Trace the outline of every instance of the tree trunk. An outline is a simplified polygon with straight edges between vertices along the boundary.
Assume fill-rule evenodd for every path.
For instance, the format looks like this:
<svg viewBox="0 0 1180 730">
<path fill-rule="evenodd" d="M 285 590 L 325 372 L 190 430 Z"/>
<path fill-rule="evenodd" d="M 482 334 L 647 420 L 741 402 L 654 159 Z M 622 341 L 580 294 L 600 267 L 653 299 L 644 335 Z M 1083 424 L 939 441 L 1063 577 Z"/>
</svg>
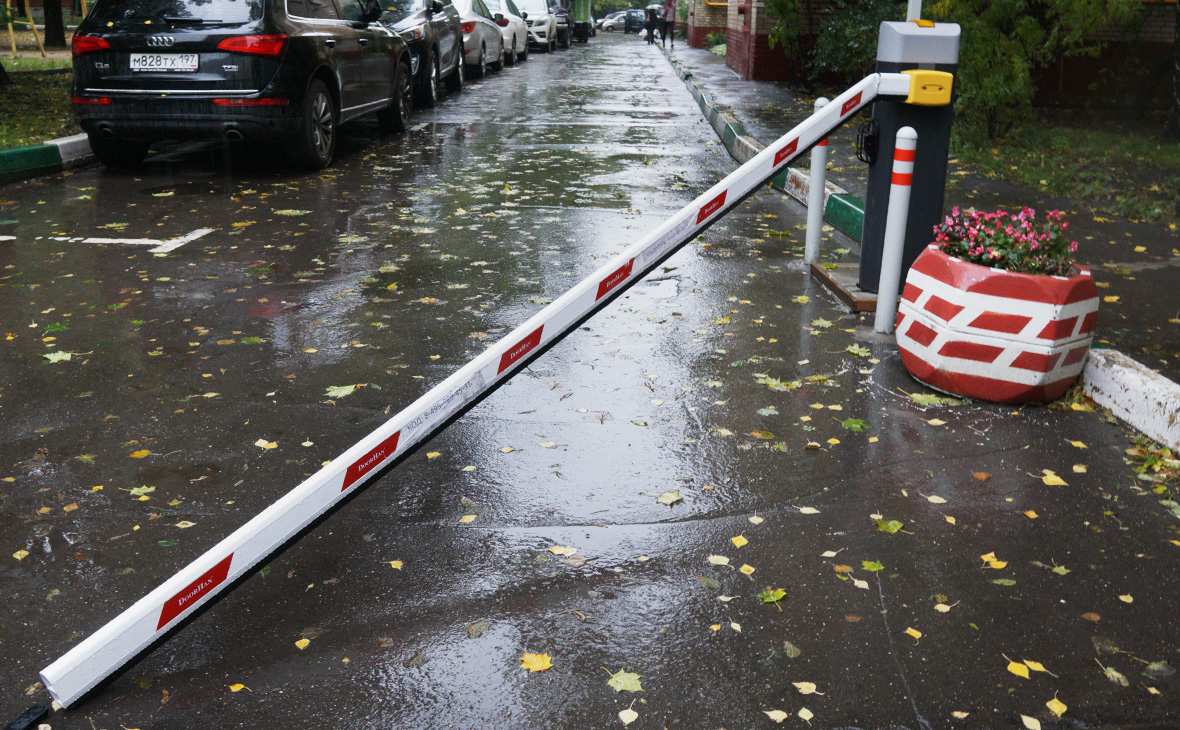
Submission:
<svg viewBox="0 0 1180 730">
<path fill-rule="evenodd" d="M 43 6 L 45 35 L 44 46 L 52 48 L 62 48 L 66 47 L 63 12 L 61 0 L 44 0 Z"/>
<path fill-rule="evenodd" d="M 1180 141 L 1180 4 L 1175 9 L 1175 29 L 1173 45 L 1173 65 L 1172 92 L 1173 98 L 1171 114 L 1164 130 L 1164 136 Z"/>
</svg>

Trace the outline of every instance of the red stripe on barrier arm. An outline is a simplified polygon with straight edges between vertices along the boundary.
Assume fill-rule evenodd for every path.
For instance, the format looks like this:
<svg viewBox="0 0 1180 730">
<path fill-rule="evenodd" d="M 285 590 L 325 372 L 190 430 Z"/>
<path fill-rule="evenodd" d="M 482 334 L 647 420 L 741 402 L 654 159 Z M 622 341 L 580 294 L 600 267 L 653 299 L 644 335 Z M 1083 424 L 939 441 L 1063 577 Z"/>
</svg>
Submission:
<svg viewBox="0 0 1180 730">
<path fill-rule="evenodd" d="M 915 158 L 916 149 L 895 148 L 894 159 L 896 163 L 898 161 L 903 162 L 913 162 Z"/>
<path fill-rule="evenodd" d="M 157 627 L 157 631 L 165 626 L 223 582 L 227 578 L 233 555 L 232 553 L 203 575 L 165 602 L 162 608 Z"/>
<path fill-rule="evenodd" d="M 725 202 L 728 190 L 725 190 L 719 195 L 700 209 L 696 221 L 698 225 L 708 218 L 711 215 L 721 209 Z"/>
<path fill-rule="evenodd" d="M 817 143 L 817 146 L 822 147 L 827 147 L 829 143 L 828 139 L 824 137 L 824 139 Z"/>
<path fill-rule="evenodd" d="M 779 165 L 787 158 L 797 152 L 799 139 L 796 138 L 791 140 L 788 144 L 776 152 L 773 164 L 777 167 Z"/>
<path fill-rule="evenodd" d="M 910 186 L 912 183 L 912 173 L 906 173 L 892 172 L 892 185 Z"/>
<path fill-rule="evenodd" d="M 852 110 L 859 106 L 863 94 L 859 92 L 842 105 L 841 110 L 841 117 L 845 116 Z"/>
<path fill-rule="evenodd" d="M 501 373 L 525 356 L 539 344 L 542 336 L 543 329 L 543 325 L 529 335 L 502 355 L 497 374 Z"/>
<path fill-rule="evenodd" d="M 598 287 L 595 302 L 607 294 L 630 276 L 632 272 L 634 261 L 634 257 L 624 265 L 601 281 Z"/>
<path fill-rule="evenodd" d="M 399 430 L 361 458 L 349 466 L 345 475 L 341 491 L 345 491 L 363 477 L 395 453 L 401 433 Z"/>
</svg>

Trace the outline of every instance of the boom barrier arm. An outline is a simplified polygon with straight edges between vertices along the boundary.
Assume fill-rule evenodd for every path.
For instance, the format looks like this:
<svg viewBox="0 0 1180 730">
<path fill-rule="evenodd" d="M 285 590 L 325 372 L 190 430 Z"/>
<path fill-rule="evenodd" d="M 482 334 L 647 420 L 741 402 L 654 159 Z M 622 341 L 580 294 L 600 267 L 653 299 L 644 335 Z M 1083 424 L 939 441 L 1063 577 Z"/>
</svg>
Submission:
<svg viewBox="0 0 1180 730">
<path fill-rule="evenodd" d="M 503 383 L 530 361 L 653 269 L 656 265 L 690 241 L 858 111 L 879 96 L 905 97 L 910 93 L 911 77 L 904 74 L 871 74 L 839 96 L 688 205 L 389 420 L 40 672 L 44 685 L 61 705 L 70 706 L 172 633 L 252 570 L 339 506 L 393 460 L 406 454 L 455 416 Z"/>
</svg>

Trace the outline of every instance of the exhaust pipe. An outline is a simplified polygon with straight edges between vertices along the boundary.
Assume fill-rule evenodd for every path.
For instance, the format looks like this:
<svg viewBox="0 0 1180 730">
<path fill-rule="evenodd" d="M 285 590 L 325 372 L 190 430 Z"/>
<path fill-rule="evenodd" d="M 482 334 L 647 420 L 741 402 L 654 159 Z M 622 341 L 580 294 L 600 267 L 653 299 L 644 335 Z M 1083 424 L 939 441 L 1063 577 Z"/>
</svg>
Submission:
<svg viewBox="0 0 1180 730">
<path fill-rule="evenodd" d="M 116 136 L 114 131 L 109 127 L 104 126 L 100 130 L 100 136 L 104 139 L 109 139 L 107 140 L 115 139 Z"/>
<path fill-rule="evenodd" d="M 244 135 L 237 129 L 232 128 L 225 131 L 224 138 L 227 141 L 235 142 L 244 140 Z"/>
</svg>

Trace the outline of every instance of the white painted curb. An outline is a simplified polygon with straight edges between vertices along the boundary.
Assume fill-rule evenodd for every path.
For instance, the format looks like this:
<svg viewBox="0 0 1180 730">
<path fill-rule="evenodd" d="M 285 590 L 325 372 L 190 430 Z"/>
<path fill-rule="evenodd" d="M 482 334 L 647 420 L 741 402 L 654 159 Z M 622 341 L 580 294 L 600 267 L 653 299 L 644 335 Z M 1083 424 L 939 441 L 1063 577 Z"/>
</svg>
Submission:
<svg viewBox="0 0 1180 730">
<path fill-rule="evenodd" d="M 1083 373 L 1083 390 L 1098 403 L 1112 411 L 1116 416 L 1154 440 L 1174 450 L 1180 449 L 1180 385 L 1158 374 L 1121 352 L 1108 350 L 1090 350 Z"/>
<path fill-rule="evenodd" d="M 47 141 L 45 144 L 57 146 L 63 169 L 69 169 L 91 162 L 94 158 L 87 136 L 85 133 Z"/>
</svg>

